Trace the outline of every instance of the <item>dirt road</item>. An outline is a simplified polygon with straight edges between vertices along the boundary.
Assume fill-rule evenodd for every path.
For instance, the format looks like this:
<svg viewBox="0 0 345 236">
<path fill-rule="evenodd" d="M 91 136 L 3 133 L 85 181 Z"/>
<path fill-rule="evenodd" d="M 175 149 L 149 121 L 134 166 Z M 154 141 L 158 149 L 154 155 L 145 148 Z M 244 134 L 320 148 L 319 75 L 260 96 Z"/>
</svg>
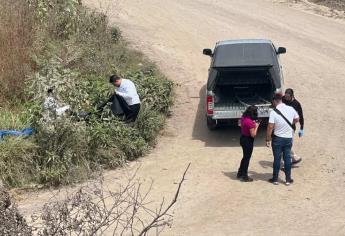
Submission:
<svg viewBox="0 0 345 236">
<path fill-rule="evenodd" d="M 138 175 L 144 180 L 155 179 L 151 197 L 158 203 L 163 196 L 172 198 L 178 180 L 188 163 L 192 164 L 178 202 L 174 209 L 174 221 L 172 227 L 164 231 L 163 235 L 345 235 L 345 165 L 343 144 L 345 125 L 344 101 L 345 83 L 345 21 L 327 18 L 280 3 L 267 0 L 253 0 L 249 1 L 237 0 L 125 0 L 113 9 L 103 0 L 101 6 L 121 28 L 125 37 L 137 48 L 141 50 L 159 65 L 163 72 L 171 79 L 179 83 L 173 115 L 169 121 L 164 135 L 150 155 L 130 164 L 129 170 L 141 165 Z M 250 175 L 256 180 L 251 183 L 242 183 L 236 179 L 236 173 L 241 157 L 238 129 L 229 129 L 209 132 L 205 126 L 204 113 L 204 86 L 206 81 L 209 58 L 202 55 L 201 51 L 205 47 L 213 47 L 216 41 L 236 38 L 269 38 L 278 46 L 285 46 L 288 52 L 281 57 L 285 75 L 285 86 L 295 88 L 296 96 L 304 106 L 306 121 L 304 138 L 296 143 L 295 149 L 303 158 L 303 162 L 292 173 L 295 183 L 288 187 L 282 184 L 275 186 L 266 182 L 272 173 L 272 151 L 264 146 L 263 129 L 256 141 L 254 152 L 250 167 Z M 19 208 L 27 215 L 47 200 L 48 193 L 44 192 L 33 196 L 23 196 Z M 105 182 L 111 187 L 123 170 L 109 172 L 105 173 Z M 88 6 L 100 8 L 98 0 L 83 0 Z M 113 10 L 120 10 L 119 14 L 114 14 Z"/>
</svg>

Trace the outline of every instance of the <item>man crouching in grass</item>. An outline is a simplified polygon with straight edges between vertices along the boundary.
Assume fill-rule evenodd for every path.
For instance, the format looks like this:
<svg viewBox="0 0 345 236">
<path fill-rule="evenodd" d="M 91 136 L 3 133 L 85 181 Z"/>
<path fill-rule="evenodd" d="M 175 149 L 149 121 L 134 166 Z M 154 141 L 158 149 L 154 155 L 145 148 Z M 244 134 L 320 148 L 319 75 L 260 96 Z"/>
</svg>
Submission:
<svg viewBox="0 0 345 236">
<path fill-rule="evenodd" d="M 135 85 L 131 80 L 122 78 L 115 74 L 114 74 L 109 77 L 109 82 L 115 86 L 116 87 L 115 92 L 116 96 L 118 99 L 122 109 L 125 115 L 125 119 L 126 123 L 134 122 L 137 118 L 140 110 L 140 99 L 136 89 Z"/>
</svg>

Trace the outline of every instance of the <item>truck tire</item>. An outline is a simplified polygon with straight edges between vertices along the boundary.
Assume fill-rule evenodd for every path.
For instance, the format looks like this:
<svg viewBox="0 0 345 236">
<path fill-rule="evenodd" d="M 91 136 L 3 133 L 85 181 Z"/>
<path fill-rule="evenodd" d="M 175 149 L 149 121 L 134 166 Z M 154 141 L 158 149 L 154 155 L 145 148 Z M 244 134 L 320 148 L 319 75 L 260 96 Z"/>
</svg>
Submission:
<svg viewBox="0 0 345 236">
<path fill-rule="evenodd" d="M 208 117 L 207 116 L 207 121 L 206 121 L 208 129 L 211 131 L 215 130 L 219 127 L 218 126 L 216 121 Z"/>
</svg>

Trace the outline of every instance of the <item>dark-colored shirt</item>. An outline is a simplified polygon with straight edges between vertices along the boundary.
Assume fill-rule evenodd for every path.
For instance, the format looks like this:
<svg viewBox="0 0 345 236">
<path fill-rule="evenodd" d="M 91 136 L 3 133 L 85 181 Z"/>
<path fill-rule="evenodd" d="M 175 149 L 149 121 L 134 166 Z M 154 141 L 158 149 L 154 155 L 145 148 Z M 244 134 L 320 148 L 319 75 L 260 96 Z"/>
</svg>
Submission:
<svg viewBox="0 0 345 236">
<path fill-rule="evenodd" d="M 302 107 L 299 101 L 298 103 L 298 100 L 294 99 L 291 101 L 287 101 L 283 96 L 283 103 L 284 103 L 289 106 L 293 107 L 297 112 L 299 116 L 300 129 L 303 130 L 304 126 L 304 120 Z M 295 124 L 293 124 L 294 130 L 296 130 L 296 128 Z"/>
</svg>

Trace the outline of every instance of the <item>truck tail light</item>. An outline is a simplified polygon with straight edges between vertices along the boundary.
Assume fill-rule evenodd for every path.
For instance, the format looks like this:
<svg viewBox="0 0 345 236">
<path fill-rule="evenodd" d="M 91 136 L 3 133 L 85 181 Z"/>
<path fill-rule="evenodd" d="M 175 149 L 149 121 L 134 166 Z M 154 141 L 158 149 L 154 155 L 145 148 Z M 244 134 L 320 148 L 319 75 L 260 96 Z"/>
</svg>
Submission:
<svg viewBox="0 0 345 236">
<path fill-rule="evenodd" d="M 207 114 L 209 115 L 213 115 L 213 104 L 214 106 L 213 101 L 213 96 L 209 95 L 207 97 Z"/>
</svg>

